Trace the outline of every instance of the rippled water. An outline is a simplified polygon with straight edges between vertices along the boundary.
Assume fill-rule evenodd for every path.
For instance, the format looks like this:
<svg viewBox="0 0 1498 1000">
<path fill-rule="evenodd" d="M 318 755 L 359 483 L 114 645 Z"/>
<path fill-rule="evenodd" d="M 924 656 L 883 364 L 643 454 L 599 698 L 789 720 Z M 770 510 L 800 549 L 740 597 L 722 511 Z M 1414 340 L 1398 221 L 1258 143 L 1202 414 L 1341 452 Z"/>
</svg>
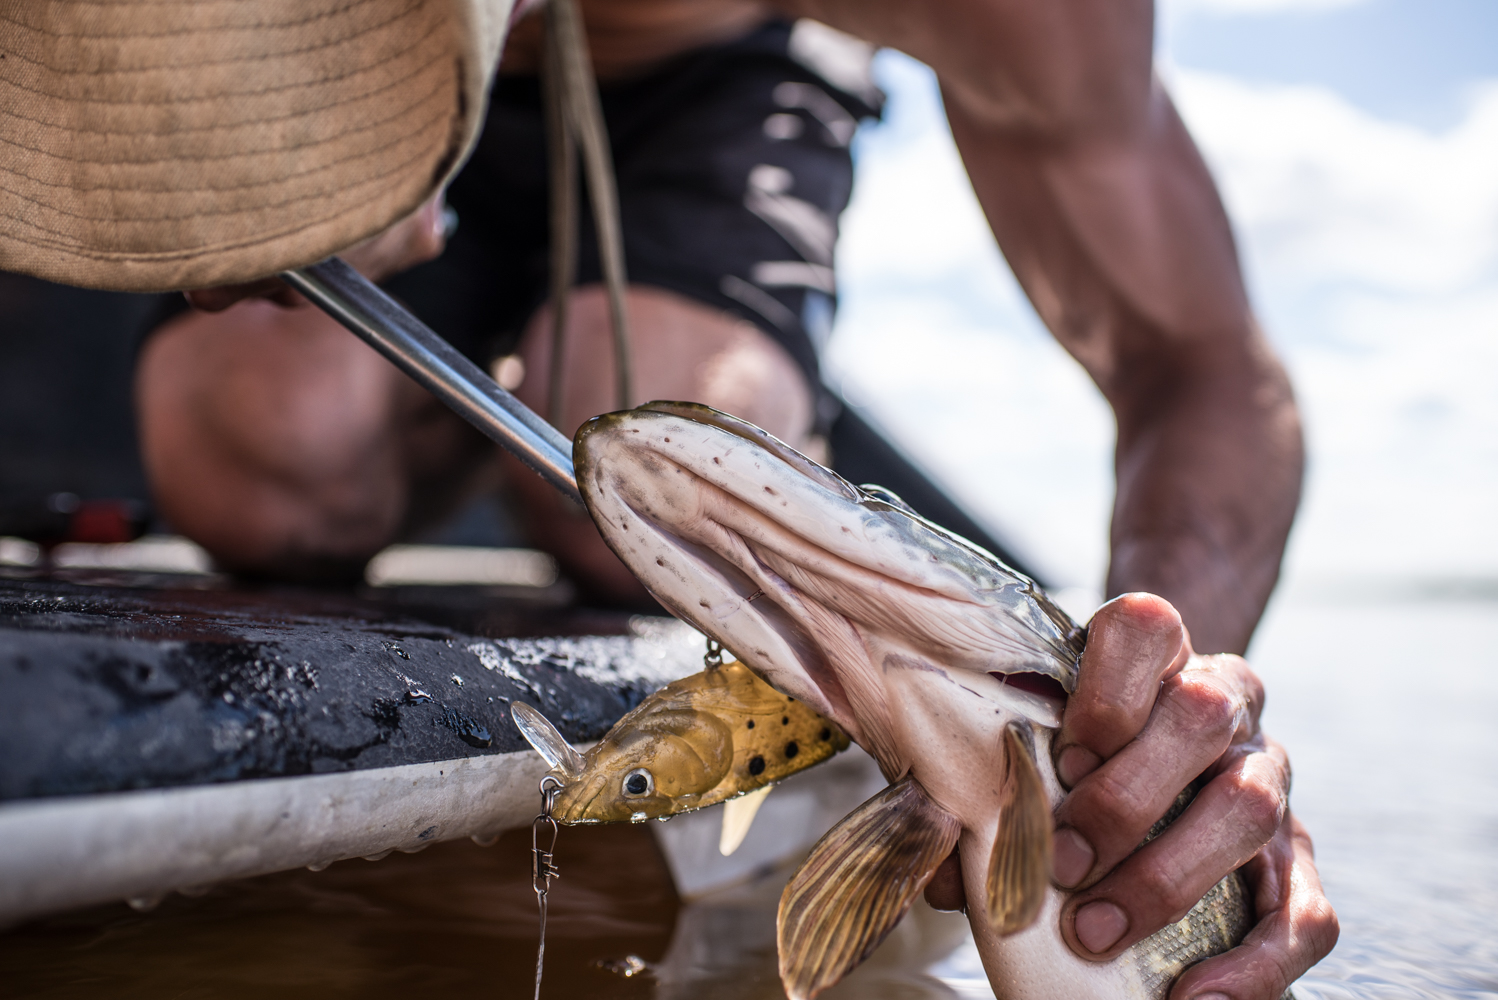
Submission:
<svg viewBox="0 0 1498 1000">
<path fill-rule="evenodd" d="M 1295 594 L 1272 608 L 1251 655 L 1270 692 L 1265 725 L 1290 747 L 1296 770 L 1294 805 L 1315 835 L 1320 868 L 1344 929 L 1338 949 L 1297 985 L 1302 1000 L 1498 997 L 1498 652 L 1498 602 L 1382 599 L 1355 603 Z M 220 886 L 197 898 L 172 896 L 148 914 L 115 904 L 34 923 L 0 935 L 0 994 L 44 998 L 327 998 L 530 996 L 536 912 L 529 884 L 528 831 L 515 831 L 490 849 L 463 842 L 437 845 L 419 855 L 342 862 L 321 873 L 291 872 Z M 775 972 L 774 908 L 786 870 L 685 903 L 678 899 L 649 827 L 564 829 L 557 851 L 563 874 L 553 893 L 545 996 L 558 998 L 701 997 L 747 1000 L 782 997 Z M 920 904 L 885 946 L 827 998 L 991 998 L 961 916 L 933 913 Z"/>
<path fill-rule="evenodd" d="M 1292 592 L 1273 606 L 1250 654 L 1271 695 L 1264 723 L 1289 748 L 1296 773 L 1292 804 L 1313 832 L 1321 875 L 1341 921 L 1342 937 L 1333 954 L 1303 979 L 1297 991 L 1310 998 L 1498 997 L 1498 672 L 1498 602 L 1389 596 L 1355 602 Z"/>
</svg>

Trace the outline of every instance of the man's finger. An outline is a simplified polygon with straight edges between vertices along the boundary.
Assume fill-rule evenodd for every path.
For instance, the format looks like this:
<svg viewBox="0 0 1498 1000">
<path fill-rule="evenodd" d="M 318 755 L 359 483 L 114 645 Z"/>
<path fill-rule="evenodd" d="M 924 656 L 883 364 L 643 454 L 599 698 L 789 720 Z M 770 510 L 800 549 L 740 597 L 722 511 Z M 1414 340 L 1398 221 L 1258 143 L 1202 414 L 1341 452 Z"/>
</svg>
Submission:
<svg viewBox="0 0 1498 1000">
<path fill-rule="evenodd" d="M 1090 623 L 1076 691 L 1070 696 L 1055 745 L 1058 776 L 1070 787 L 1133 739 L 1143 729 L 1157 698 L 1160 681 L 1182 669 L 1191 653 L 1179 615 L 1166 600 L 1149 594 L 1125 594 L 1100 607 Z"/>
<path fill-rule="evenodd" d="M 1214 995 L 1238 1000 L 1278 1000 L 1288 986 L 1333 949 L 1339 935 L 1339 922 L 1320 885 L 1310 838 L 1297 819 L 1288 814 L 1272 842 L 1243 869 L 1253 889 L 1259 921 L 1239 946 L 1190 968 L 1171 990 L 1171 1000 L 1196 1000 Z"/>
<path fill-rule="evenodd" d="M 1274 837 L 1285 816 L 1289 785 L 1289 762 L 1278 744 L 1270 743 L 1262 750 L 1243 746 L 1230 753 L 1220 772 L 1204 787 L 1188 809 L 1165 832 L 1125 860 L 1108 877 L 1073 897 L 1062 911 L 1062 931 L 1069 944 L 1082 958 L 1109 960 L 1125 948 L 1184 916 L 1223 875 L 1243 865 Z"/>
<path fill-rule="evenodd" d="M 1261 698 L 1261 684 L 1239 657 L 1193 658 L 1192 665 L 1163 683 L 1155 709 L 1141 735 L 1077 784 L 1058 810 L 1054 875 L 1062 887 L 1085 886 L 1106 874 L 1139 846 L 1152 826 L 1169 810 L 1179 791 L 1203 773 L 1234 743 L 1242 742 L 1257 732 L 1255 717 Z"/>
<path fill-rule="evenodd" d="M 383 232 L 345 251 L 341 255 L 346 262 L 372 281 L 379 282 L 402 271 L 435 258 L 441 254 L 445 246 L 447 231 L 444 196 L 440 191 L 410 215 Z"/>
<path fill-rule="evenodd" d="M 965 891 L 963 883 L 959 851 L 955 847 L 951 854 L 940 864 L 925 888 L 925 899 L 934 910 L 951 911 L 961 910 L 965 905 Z"/>
</svg>

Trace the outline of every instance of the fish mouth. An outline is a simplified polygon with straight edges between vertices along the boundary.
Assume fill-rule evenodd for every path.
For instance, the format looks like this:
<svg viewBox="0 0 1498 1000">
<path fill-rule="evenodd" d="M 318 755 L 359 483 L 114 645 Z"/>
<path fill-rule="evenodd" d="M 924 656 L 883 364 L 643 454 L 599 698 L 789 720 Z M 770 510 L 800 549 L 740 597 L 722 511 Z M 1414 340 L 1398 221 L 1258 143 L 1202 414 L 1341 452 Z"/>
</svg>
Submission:
<svg viewBox="0 0 1498 1000">
<path fill-rule="evenodd" d="M 553 802 L 552 815 L 558 822 L 568 825 L 579 825 L 606 822 L 612 817 L 588 815 L 608 784 L 609 776 L 604 774 L 596 774 L 566 783 Z"/>
<path fill-rule="evenodd" d="M 582 493 L 607 542 L 666 607 L 720 641 L 783 691 L 806 701 L 857 736 L 857 726 L 831 663 L 847 643 L 859 643 L 875 627 L 902 638 L 933 661 L 987 674 L 1038 674 L 1052 679 L 1065 693 L 1073 690 L 1084 632 L 1031 581 L 982 549 L 901 507 L 864 492 L 757 427 L 699 404 L 658 402 L 592 419 L 577 434 L 573 453 Z"/>
</svg>

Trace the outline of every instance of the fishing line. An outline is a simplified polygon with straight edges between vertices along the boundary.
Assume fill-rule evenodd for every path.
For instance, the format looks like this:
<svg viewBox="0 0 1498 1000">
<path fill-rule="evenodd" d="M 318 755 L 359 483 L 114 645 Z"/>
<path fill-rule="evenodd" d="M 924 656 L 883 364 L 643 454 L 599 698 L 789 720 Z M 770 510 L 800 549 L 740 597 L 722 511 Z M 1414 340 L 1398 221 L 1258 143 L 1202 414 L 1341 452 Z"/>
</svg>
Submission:
<svg viewBox="0 0 1498 1000">
<path fill-rule="evenodd" d="M 555 798 L 564 785 L 558 778 L 549 774 L 542 778 L 539 786 L 542 799 L 542 810 L 534 819 L 532 825 L 533 871 L 533 888 L 538 898 L 539 924 L 538 947 L 534 998 L 539 1000 L 542 982 L 547 916 L 547 897 L 551 880 L 560 876 L 553 862 L 558 826 L 552 814 Z M 543 834 L 549 829 L 550 839 L 544 850 L 540 845 Z"/>
</svg>

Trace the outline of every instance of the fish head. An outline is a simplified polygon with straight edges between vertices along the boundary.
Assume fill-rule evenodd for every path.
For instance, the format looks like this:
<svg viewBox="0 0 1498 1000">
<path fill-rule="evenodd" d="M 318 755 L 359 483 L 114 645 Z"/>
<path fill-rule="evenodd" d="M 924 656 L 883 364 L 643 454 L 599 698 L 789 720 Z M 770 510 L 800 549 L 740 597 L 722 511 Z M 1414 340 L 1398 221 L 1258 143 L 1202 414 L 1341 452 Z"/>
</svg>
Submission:
<svg viewBox="0 0 1498 1000">
<path fill-rule="evenodd" d="M 774 686 L 834 720 L 877 757 L 891 727 L 891 705 L 878 703 L 879 673 L 911 664 L 1002 689 L 997 696 L 1014 714 L 1045 725 L 1057 725 L 1065 694 L 1073 690 L 1085 633 L 1030 580 L 979 547 L 919 516 L 890 494 L 858 488 L 752 424 L 697 404 L 660 402 L 595 418 L 580 428 L 573 449 L 580 490 L 605 540 L 664 606 L 725 646 Z"/>
<path fill-rule="evenodd" d="M 656 710 L 625 725 L 617 725 L 598 745 L 584 755 L 582 772 L 562 777 L 564 784 L 553 804 L 553 816 L 561 823 L 576 824 L 635 821 L 672 815 L 692 806 L 698 798 L 721 783 L 732 763 L 732 737 L 725 724 L 710 713 L 690 709 Z"/>
</svg>

